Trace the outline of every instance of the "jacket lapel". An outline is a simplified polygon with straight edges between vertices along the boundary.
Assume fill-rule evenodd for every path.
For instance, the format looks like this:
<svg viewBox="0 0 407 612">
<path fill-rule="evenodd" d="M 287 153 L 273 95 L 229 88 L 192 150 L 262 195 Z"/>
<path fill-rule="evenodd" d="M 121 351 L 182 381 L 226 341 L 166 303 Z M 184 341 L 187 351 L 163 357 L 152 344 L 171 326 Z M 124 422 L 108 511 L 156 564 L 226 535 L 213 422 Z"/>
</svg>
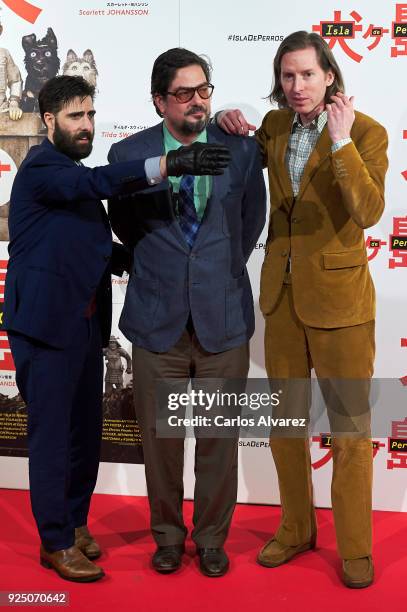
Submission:
<svg viewBox="0 0 407 612">
<path fill-rule="evenodd" d="M 150 129 L 146 131 L 145 137 L 143 143 L 143 149 L 145 153 L 151 156 L 164 155 L 163 128 L 163 123 L 161 122 Z"/>
<path fill-rule="evenodd" d="M 331 141 L 327 126 L 326 124 L 322 131 L 304 169 L 301 181 L 299 192 L 297 196 L 298 199 L 302 197 L 305 189 L 315 173 L 324 161 L 331 153 Z"/>
<path fill-rule="evenodd" d="M 206 236 L 211 230 L 212 224 L 216 215 L 219 214 L 218 206 L 220 206 L 223 199 L 230 190 L 231 181 L 230 166 L 228 166 L 222 175 L 212 177 L 212 188 L 200 226 L 193 249 L 204 241 Z M 210 124 L 207 129 L 207 140 L 208 144 L 225 144 L 224 140 L 220 140 L 216 134 L 217 128 L 214 129 Z"/>
<path fill-rule="evenodd" d="M 185 250 L 189 252 L 189 248 L 175 214 L 174 207 L 169 180 L 167 178 L 155 187 L 149 188 L 148 192 L 150 193 L 166 191 L 170 222 L 169 225 L 169 229 L 177 241 L 183 248 Z M 164 146 L 163 123 L 160 123 L 152 128 L 146 136 L 143 145 L 143 156 L 148 157 L 153 157 L 165 154 Z"/>
<path fill-rule="evenodd" d="M 291 181 L 286 162 L 286 157 L 288 142 L 291 131 L 294 114 L 291 112 L 287 112 L 279 121 L 278 131 L 275 137 L 274 150 L 274 157 L 277 163 L 275 167 L 279 170 L 276 173 L 276 177 L 281 189 L 283 206 L 289 209 L 291 207 L 293 200 L 293 193 Z"/>
</svg>

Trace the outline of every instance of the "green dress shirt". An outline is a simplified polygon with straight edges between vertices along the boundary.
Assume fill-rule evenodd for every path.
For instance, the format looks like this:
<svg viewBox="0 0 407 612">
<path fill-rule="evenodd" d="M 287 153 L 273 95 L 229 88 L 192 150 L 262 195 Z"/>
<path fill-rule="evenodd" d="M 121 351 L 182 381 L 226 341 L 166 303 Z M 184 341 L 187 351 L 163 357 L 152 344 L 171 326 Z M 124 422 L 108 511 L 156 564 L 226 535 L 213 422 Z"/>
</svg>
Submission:
<svg viewBox="0 0 407 612">
<path fill-rule="evenodd" d="M 212 177 L 207 175 L 203 176 L 196 176 L 194 180 L 194 203 L 199 221 L 201 221 L 205 211 L 207 203 L 211 193 L 212 185 Z M 164 123 L 163 125 L 164 137 L 164 147 L 166 155 L 171 150 L 175 150 L 182 146 L 182 143 L 175 139 Z M 182 177 L 169 177 L 168 179 L 175 193 L 178 193 Z M 199 134 L 195 140 L 196 142 L 207 143 L 207 133 L 206 129 Z"/>
</svg>

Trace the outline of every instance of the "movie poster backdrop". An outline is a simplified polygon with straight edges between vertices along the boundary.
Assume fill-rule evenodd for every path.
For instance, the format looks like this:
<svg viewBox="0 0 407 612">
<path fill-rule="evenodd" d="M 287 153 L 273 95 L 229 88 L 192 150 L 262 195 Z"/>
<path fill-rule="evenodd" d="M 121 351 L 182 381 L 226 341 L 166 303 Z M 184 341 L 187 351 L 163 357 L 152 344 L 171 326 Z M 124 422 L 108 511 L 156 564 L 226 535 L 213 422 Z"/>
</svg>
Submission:
<svg viewBox="0 0 407 612">
<path fill-rule="evenodd" d="M 10 190 L 16 172 L 30 147 L 41 142 L 45 134 L 38 112 L 37 94 L 44 80 L 58 74 L 82 75 L 96 86 L 96 129 L 93 153 L 86 163 L 91 166 L 105 164 L 111 144 L 159 122 L 149 94 L 151 68 L 156 57 L 165 50 L 179 45 L 205 55 L 213 67 L 213 111 L 223 108 L 241 108 L 250 122 L 258 126 L 270 107 L 267 97 L 271 87 L 273 58 L 282 38 L 298 29 L 318 32 L 326 39 L 344 73 L 347 93 L 355 96 L 355 107 L 375 118 L 388 129 L 390 166 L 386 186 L 386 210 L 378 225 L 365 231 L 369 263 L 377 294 L 377 350 L 375 378 L 390 380 L 393 393 L 391 402 L 385 393 L 378 399 L 376 408 L 390 415 L 382 431 L 374 433 L 374 508 L 407 511 L 406 481 L 407 459 L 407 389 L 407 112 L 405 101 L 405 75 L 407 67 L 407 3 L 377 0 L 316 0 L 310 3 L 295 0 L 285 3 L 256 0 L 206 0 L 203 6 L 183 0 L 116 1 L 96 0 L 0 0 L 0 318 L 8 258 L 8 218 Z M 101 468 L 97 488 L 99 492 L 145 495 L 145 485 L 141 438 L 132 403 L 133 379 L 130 342 L 119 331 L 118 322 L 128 282 L 125 278 L 113 277 L 113 327 L 109 345 L 104 351 L 104 421 Z M 26 437 L 27 411 L 15 383 L 15 371 L 6 332 L 0 330 L 0 487 L 24 488 L 28 487 Z M 239 502 L 279 503 L 277 478 L 266 438 L 241 438 L 239 444 Z M 322 430 L 310 438 L 316 505 L 329 507 L 332 464 L 331 437 Z M 251 343 L 251 378 L 265 378 L 263 344 L 264 323 L 258 305 L 260 267 L 264 256 L 265 230 L 249 262 L 256 312 L 256 331 Z M 193 497 L 193 439 L 186 440 L 185 497 Z M 395 418 L 389 404 L 396 405 Z"/>
</svg>

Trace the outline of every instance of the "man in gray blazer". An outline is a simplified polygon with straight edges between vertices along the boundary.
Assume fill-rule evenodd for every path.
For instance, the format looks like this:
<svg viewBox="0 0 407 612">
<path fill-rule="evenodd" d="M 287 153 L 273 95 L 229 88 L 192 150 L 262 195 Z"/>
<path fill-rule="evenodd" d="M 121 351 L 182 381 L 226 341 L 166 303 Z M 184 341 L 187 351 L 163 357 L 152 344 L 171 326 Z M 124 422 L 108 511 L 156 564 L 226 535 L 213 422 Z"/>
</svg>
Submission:
<svg viewBox="0 0 407 612">
<path fill-rule="evenodd" d="M 246 137 L 236 138 L 226 135 L 215 126 L 209 125 L 211 93 L 210 67 L 203 58 L 182 48 L 174 48 L 157 57 L 152 71 L 151 90 L 154 105 L 163 122 L 113 145 L 109 153 L 110 162 L 152 157 L 196 141 L 227 144 L 231 153 L 231 163 L 222 176 L 194 178 L 188 175 L 163 182 L 156 187 L 133 195 L 134 205 L 124 205 L 117 197 L 109 201 L 109 214 L 113 230 L 125 245 L 133 249 L 133 265 L 119 328 L 133 344 L 134 393 L 137 418 L 142 431 L 148 495 L 150 504 L 152 533 L 158 547 L 152 559 L 154 569 L 165 574 L 180 568 L 187 530 L 182 517 L 184 438 L 161 438 L 156 436 L 156 379 L 192 379 L 194 390 L 205 384 L 202 379 L 246 379 L 249 367 L 249 340 L 254 330 L 253 300 L 246 264 L 265 222 L 266 194 L 261 164 L 255 143 Z M 238 432 L 234 437 L 197 437 L 195 460 L 194 528 L 192 536 L 197 548 L 202 574 L 213 577 L 226 573 L 229 563 L 223 548 L 236 502 Z"/>
</svg>

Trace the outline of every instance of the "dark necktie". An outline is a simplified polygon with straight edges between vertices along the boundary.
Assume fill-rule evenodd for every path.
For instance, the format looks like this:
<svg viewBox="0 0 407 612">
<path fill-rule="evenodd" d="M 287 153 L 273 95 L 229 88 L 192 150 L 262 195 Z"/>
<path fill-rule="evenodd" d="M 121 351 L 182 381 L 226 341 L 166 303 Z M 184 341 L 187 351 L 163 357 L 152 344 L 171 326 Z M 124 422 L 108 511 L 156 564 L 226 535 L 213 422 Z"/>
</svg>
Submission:
<svg viewBox="0 0 407 612">
<path fill-rule="evenodd" d="M 190 175 L 183 175 L 180 184 L 178 195 L 178 206 L 179 222 L 188 245 L 192 248 L 200 225 L 194 203 L 194 176 Z"/>
</svg>

